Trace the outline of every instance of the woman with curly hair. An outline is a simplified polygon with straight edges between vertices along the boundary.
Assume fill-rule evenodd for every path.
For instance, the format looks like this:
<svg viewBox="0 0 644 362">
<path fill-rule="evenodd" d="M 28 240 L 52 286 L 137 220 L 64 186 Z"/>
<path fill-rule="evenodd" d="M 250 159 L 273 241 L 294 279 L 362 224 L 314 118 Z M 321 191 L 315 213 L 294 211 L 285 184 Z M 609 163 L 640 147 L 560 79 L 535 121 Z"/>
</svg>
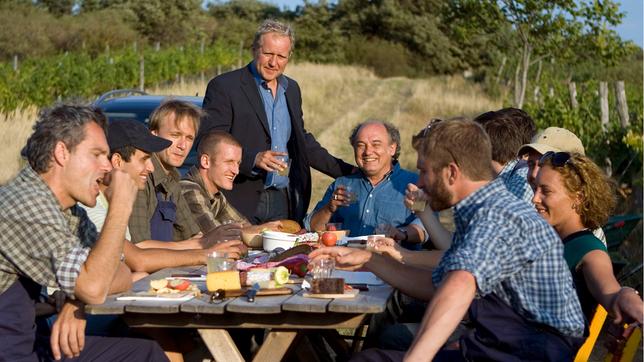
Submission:
<svg viewBox="0 0 644 362">
<path fill-rule="evenodd" d="M 590 231 L 605 224 L 616 203 L 610 181 L 593 161 L 583 155 L 564 152 L 546 152 L 539 161 L 540 168 L 536 181 L 537 186 L 533 199 L 536 209 L 558 233 L 564 244 L 564 256 L 571 271 L 581 305 L 586 318 L 590 321 L 598 303 L 615 316 L 616 323 L 624 318 L 628 322 L 634 320 L 642 324 L 644 310 L 641 298 L 633 288 L 621 287 L 613 275 L 612 264 L 605 245 Z"/>
</svg>

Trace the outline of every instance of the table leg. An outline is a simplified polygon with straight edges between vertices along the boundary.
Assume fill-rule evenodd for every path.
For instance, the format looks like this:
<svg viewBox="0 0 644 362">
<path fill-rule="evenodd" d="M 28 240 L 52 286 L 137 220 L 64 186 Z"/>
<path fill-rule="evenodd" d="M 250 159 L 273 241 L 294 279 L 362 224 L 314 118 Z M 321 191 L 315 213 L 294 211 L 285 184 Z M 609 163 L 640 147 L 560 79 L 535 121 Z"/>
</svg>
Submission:
<svg viewBox="0 0 644 362">
<path fill-rule="evenodd" d="M 214 358 L 215 361 L 220 362 L 244 362 L 244 359 L 240 353 L 235 343 L 228 332 L 224 329 L 198 329 L 198 331 L 205 344 Z"/>
<path fill-rule="evenodd" d="M 268 334 L 260 348 L 257 352 L 252 361 L 262 362 L 260 361 L 280 361 L 284 356 L 297 335 L 298 335 L 298 331 L 271 330 Z"/>
</svg>

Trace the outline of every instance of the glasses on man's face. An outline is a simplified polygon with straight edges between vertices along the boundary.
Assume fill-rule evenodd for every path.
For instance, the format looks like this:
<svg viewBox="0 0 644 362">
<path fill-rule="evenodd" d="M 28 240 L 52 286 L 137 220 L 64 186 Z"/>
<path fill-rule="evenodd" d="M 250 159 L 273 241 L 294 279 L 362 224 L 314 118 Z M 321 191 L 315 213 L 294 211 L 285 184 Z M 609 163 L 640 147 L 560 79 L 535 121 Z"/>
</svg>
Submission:
<svg viewBox="0 0 644 362">
<path fill-rule="evenodd" d="M 443 119 L 433 118 L 428 122 L 428 123 L 422 133 L 422 137 L 425 137 L 430 134 L 429 133 L 430 129 L 435 125 L 443 121 L 441 120 Z"/>
</svg>

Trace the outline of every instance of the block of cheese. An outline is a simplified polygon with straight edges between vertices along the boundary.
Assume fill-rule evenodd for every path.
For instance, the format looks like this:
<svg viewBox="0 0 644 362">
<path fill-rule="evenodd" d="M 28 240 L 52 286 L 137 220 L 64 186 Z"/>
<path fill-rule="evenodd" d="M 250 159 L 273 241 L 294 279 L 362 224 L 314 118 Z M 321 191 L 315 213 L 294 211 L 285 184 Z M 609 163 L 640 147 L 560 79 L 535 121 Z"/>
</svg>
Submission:
<svg viewBox="0 0 644 362">
<path fill-rule="evenodd" d="M 344 286 L 345 282 L 343 278 L 321 278 L 319 279 L 313 279 L 311 283 L 311 294 L 344 294 Z"/>
<path fill-rule="evenodd" d="M 234 270 L 230 271 L 226 271 L 212 272 L 207 274 L 206 279 L 206 283 L 208 291 L 215 291 L 220 289 L 227 290 L 237 290 L 241 289 L 240 279 L 239 272 Z"/>
</svg>

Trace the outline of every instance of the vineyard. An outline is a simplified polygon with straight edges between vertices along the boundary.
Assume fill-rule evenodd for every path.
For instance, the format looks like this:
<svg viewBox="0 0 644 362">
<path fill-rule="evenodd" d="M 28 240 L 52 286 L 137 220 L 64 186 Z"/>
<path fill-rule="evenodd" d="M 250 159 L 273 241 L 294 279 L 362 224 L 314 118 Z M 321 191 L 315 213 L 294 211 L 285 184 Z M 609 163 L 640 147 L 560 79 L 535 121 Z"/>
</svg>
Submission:
<svg viewBox="0 0 644 362">
<path fill-rule="evenodd" d="M 208 47 L 196 45 L 158 49 L 152 47 L 136 50 L 132 47 L 112 52 L 107 52 L 95 57 L 83 52 L 67 53 L 49 57 L 26 59 L 18 64 L 7 62 L 0 64 L 0 113 L 5 113 L 31 105 L 40 106 L 49 105 L 58 100 L 77 99 L 90 99 L 104 92 L 117 88 L 139 88 L 140 82 L 142 60 L 144 65 L 144 86 L 151 86 L 172 80 L 184 75 L 192 75 L 219 67 L 229 67 L 238 60 L 238 51 L 216 43 Z"/>
</svg>

